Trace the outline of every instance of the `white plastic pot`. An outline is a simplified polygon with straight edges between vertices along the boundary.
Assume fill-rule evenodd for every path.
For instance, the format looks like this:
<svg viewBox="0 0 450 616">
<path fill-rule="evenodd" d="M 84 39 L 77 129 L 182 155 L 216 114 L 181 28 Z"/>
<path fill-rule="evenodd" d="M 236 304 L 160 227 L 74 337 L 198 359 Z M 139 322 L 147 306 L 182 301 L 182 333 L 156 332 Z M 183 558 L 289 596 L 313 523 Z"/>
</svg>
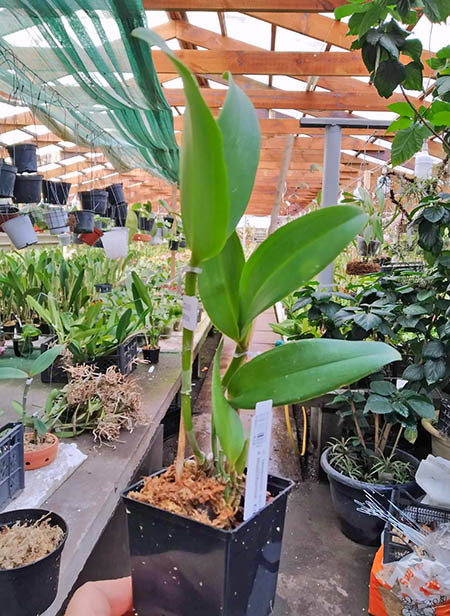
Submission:
<svg viewBox="0 0 450 616">
<path fill-rule="evenodd" d="M 111 259 L 124 258 L 128 255 L 128 243 L 129 229 L 126 227 L 117 227 L 103 234 L 101 239 L 106 256 Z"/>
<path fill-rule="evenodd" d="M 16 249 L 21 249 L 34 244 L 37 243 L 38 239 L 29 215 L 21 215 L 7 221 L 2 224 L 2 228 L 14 245 Z"/>
</svg>

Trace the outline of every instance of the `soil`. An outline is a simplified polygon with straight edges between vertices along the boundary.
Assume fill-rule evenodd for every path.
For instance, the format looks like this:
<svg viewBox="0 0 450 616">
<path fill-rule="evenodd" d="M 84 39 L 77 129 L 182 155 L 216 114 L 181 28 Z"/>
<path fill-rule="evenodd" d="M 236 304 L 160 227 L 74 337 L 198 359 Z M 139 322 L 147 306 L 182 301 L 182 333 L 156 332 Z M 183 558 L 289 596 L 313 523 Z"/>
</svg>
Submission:
<svg viewBox="0 0 450 616">
<path fill-rule="evenodd" d="M 144 487 L 138 492 L 130 492 L 128 496 L 139 501 L 155 506 L 175 514 L 182 515 L 217 528 L 233 528 L 236 524 L 240 506 L 234 506 L 225 500 L 224 495 L 226 484 L 218 479 L 210 476 L 205 472 L 198 468 L 194 460 L 187 460 L 185 464 L 180 482 L 176 482 L 174 465 L 170 466 L 165 472 L 157 476 L 144 478 Z M 241 497 L 239 493 L 236 500 L 240 503 Z"/>
<path fill-rule="evenodd" d="M 56 438 L 52 433 L 47 433 L 38 444 L 30 442 L 30 438 L 32 438 L 33 433 L 28 433 L 25 435 L 24 446 L 24 451 L 27 452 L 35 451 L 39 450 L 44 449 L 54 444 Z"/>
<path fill-rule="evenodd" d="M 352 262 L 348 262 L 346 266 L 346 274 L 360 275 L 379 272 L 380 270 L 380 266 L 378 263 L 370 262 L 364 262 L 354 261 Z"/>
<path fill-rule="evenodd" d="M 18 522 L 12 526 L 3 526 L 0 530 L 0 570 L 12 569 L 31 564 L 53 552 L 63 540 L 64 532 L 59 526 L 51 526 L 48 519 L 44 517 L 32 524 Z"/>
</svg>

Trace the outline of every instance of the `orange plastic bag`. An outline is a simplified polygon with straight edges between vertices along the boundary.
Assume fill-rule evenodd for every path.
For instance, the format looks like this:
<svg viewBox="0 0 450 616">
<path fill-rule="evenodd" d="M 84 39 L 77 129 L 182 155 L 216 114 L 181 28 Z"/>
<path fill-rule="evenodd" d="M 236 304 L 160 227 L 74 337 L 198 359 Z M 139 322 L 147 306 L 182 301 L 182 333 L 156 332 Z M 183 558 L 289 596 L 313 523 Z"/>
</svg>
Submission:
<svg viewBox="0 0 450 616">
<path fill-rule="evenodd" d="M 369 612 L 370 616 L 450 616 L 450 601 L 445 601 L 436 605 L 421 605 L 413 601 L 408 597 L 399 598 L 388 585 L 382 582 L 376 575 L 383 569 L 383 546 L 376 552 L 371 572 L 369 594 Z"/>
</svg>

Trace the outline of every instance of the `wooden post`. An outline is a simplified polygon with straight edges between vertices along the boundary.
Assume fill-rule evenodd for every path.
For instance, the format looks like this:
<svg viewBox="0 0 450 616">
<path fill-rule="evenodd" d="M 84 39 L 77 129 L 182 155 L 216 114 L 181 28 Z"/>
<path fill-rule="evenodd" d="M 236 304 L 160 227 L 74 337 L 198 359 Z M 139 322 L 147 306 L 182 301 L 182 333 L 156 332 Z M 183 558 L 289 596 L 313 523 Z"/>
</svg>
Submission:
<svg viewBox="0 0 450 616">
<path fill-rule="evenodd" d="M 276 192 L 271 214 L 271 219 L 268 233 L 269 235 L 274 232 L 277 228 L 280 206 L 287 175 L 290 165 L 292 152 L 295 138 L 295 134 L 289 134 L 287 137 L 280 170 Z"/>
</svg>

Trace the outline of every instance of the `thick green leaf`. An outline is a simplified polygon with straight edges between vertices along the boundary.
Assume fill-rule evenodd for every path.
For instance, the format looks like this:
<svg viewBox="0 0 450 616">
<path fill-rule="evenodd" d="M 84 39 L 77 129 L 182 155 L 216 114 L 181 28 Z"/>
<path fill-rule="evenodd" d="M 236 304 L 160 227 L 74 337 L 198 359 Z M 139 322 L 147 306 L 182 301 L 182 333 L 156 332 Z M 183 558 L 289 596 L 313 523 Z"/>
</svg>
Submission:
<svg viewBox="0 0 450 616">
<path fill-rule="evenodd" d="M 404 116 L 395 120 L 391 123 L 386 131 L 387 132 L 395 132 L 402 129 L 408 128 L 411 124 L 411 119 L 408 117 Z"/>
<path fill-rule="evenodd" d="M 373 392 L 382 396 L 386 396 L 394 393 L 398 390 L 390 381 L 374 381 L 370 383 L 370 388 Z"/>
<path fill-rule="evenodd" d="M 47 369 L 55 360 L 57 356 L 61 353 L 64 347 L 63 345 L 56 345 L 46 351 L 37 358 L 32 364 L 29 370 L 29 375 L 33 377 L 41 373 Z"/>
<path fill-rule="evenodd" d="M 365 407 L 365 411 L 370 411 L 377 414 L 387 414 L 392 412 L 393 407 L 390 401 L 384 397 L 376 394 L 373 394 L 368 397 Z"/>
<path fill-rule="evenodd" d="M 379 327 L 382 323 L 382 319 L 374 313 L 367 313 L 363 312 L 355 316 L 354 321 L 357 325 L 366 331 Z"/>
<path fill-rule="evenodd" d="M 408 90 L 412 90 L 423 91 L 423 66 L 420 61 L 414 61 L 405 66 L 405 78 L 403 81 L 403 87 Z"/>
<path fill-rule="evenodd" d="M 405 77 L 405 68 L 399 61 L 394 58 L 380 62 L 373 78 L 373 82 L 379 94 L 386 98 L 390 97 L 397 86 L 402 82 Z"/>
<path fill-rule="evenodd" d="M 408 404 L 420 417 L 424 418 L 433 419 L 435 416 L 435 409 L 433 404 L 424 396 L 418 394 L 410 397 L 408 400 Z"/>
<path fill-rule="evenodd" d="M 214 361 L 212 380 L 212 396 L 213 416 L 214 426 L 222 448 L 230 464 L 234 465 L 240 457 L 243 451 L 245 444 L 245 439 L 242 425 L 239 417 L 237 413 L 224 396 L 220 373 L 220 361 L 223 344 L 222 341 L 217 350 Z"/>
<path fill-rule="evenodd" d="M 20 416 L 24 415 L 23 414 L 23 405 L 19 402 L 15 400 L 11 400 L 11 405 L 14 411 Z"/>
<path fill-rule="evenodd" d="M 342 205 L 323 208 L 301 217 L 281 227 L 267 238 L 253 253 L 244 266 L 242 273 L 239 292 L 240 296 L 240 324 L 242 329 L 249 324 L 260 313 L 311 279 L 335 258 L 365 225 L 367 217 L 359 207 Z"/>
<path fill-rule="evenodd" d="M 417 152 L 421 149 L 424 140 L 428 134 L 428 129 L 417 124 L 413 124 L 408 128 L 399 131 L 394 137 L 391 152 L 391 161 L 393 166 L 398 165 L 408 160 Z"/>
<path fill-rule="evenodd" d="M 405 369 L 402 375 L 402 378 L 408 381 L 415 382 L 419 381 L 424 378 L 424 370 L 422 365 L 418 364 L 411 364 Z"/>
<path fill-rule="evenodd" d="M 44 422 L 40 419 L 38 418 L 34 418 L 33 422 L 34 424 L 34 428 L 40 433 L 38 434 L 45 435 L 47 432 L 47 427 Z"/>
<path fill-rule="evenodd" d="M 28 378 L 28 374 L 22 370 L 16 368 L 8 367 L 0 367 L 0 380 L 11 379 L 24 379 Z"/>
<path fill-rule="evenodd" d="M 446 371 L 446 363 L 443 359 L 438 360 L 434 360 L 430 359 L 425 362 L 424 367 L 424 375 L 426 380 L 429 385 L 436 383 L 445 377 Z"/>
<path fill-rule="evenodd" d="M 401 359 L 400 353 L 384 343 L 343 341 L 328 339 L 310 339 L 285 344 L 261 354 L 239 368 L 230 380 L 228 391 L 230 403 L 237 408 L 254 408 L 258 401 L 272 399 L 274 406 L 307 400 L 326 393 L 346 384 L 350 384 L 380 369 L 387 364 Z"/>
<path fill-rule="evenodd" d="M 205 309 L 215 326 L 226 335 L 236 341 L 240 341 L 241 333 L 239 326 L 239 283 L 245 260 L 241 243 L 237 233 L 233 232 L 220 254 L 204 263 L 202 268 L 203 270 L 199 277 L 199 290 L 202 302 Z"/>
<path fill-rule="evenodd" d="M 213 257 L 220 252 L 226 242 L 229 217 L 229 204 L 227 174 L 224 155 L 222 134 L 218 125 L 201 95 L 197 81 L 188 68 L 174 56 L 172 52 L 158 35 L 144 28 L 133 29 L 133 35 L 153 45 L 158 45 L 165 51 L 175 66 L 183 81 L 187 107 L 184 116 L 184 126 L 180 162 L 180 185 L 181 207 L 184 233 L 191 252 L 191 264 L 195 265 Z"/>
<path fill-rule="evenodd" d="M 423 357 L 427 359 L 439 359 L 445 357 L 446 353 L 446 349 L 443 343 L 438 340 L 433 340 L 428 342 L 423 346 L 422 351 Z"/>
<path fill-rule="evenodd" d="M 252 192 L 259 159 L 261 138 L 260 133 L 259 122 L 254 108 L 247 96 L 240 88 L 235 85 L 233 78 L 228 75 L 229 87 L 223 108 L 217 121 L 222 134 L 224 151 L 228 182 L 228 191 L 230 210 L 227 235 L 232 233 L 245 211 Z"/>
<path fill-rule="evenodd" d="M 416 428 L 406 428 L 404 432 L 404 438 L 409 442 L 413 444 L 414 444 L 417 438 L 418 434 L 418 432 Z"/>
<path fill-rule="evenodd" d="M 127 329 L 130 323 L 132 315 L 132 309 L 127 309 L 122 315 L 119 320 L 117 327 L 116 334 L 117 341 L 121 344 L 126 337 L 127 335 Z"/>
<path fill-rule="evenodd" d="M 151 309 L 153 306 L 151 298 L 147 288 L 141 279 L 133 270 L 131 274 L 132 278 L 132 283 L 141 301 L 142 302 L 147 305 L 147 307 Z"/>
</svg>

